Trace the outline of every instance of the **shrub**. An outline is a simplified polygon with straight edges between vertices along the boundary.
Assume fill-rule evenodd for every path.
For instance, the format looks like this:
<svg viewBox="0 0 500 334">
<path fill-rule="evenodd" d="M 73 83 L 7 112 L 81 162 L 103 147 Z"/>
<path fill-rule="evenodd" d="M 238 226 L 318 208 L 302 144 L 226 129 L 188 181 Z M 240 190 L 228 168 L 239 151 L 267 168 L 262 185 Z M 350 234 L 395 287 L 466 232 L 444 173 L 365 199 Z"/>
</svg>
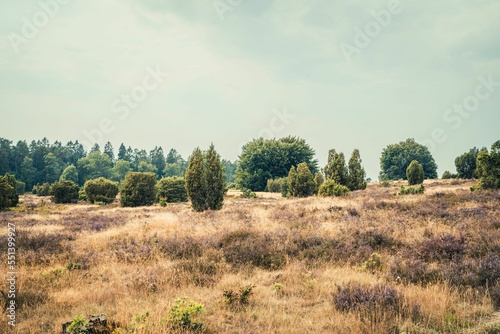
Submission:
<svg viewBox="0 0 500 334">
<path fill-rule="evenodd" d="M 188 165 L 185 176 L 187 193 L 193 209 L 199 213 L 208 209 L 207 196 L 207 184 L 205 175 L 206 173 L 206 168 L 202 151 L 197 147 L 189 158 Z"/>
<path fill-rule="evenodd" d="M 176 329 L 194 329 L 192 330 L 202 329 L 203 323 L 197 320 L 194 316 L 201 314 L 205 310 L 204 305 L 198 303 L 192 300 L 188 300 L 187 297 L 181 297 L 176 299 L 173 305 L 169 309 L 167 317 L 167 321 Z"/>
<path fill-rule="evenodd" d="M 88 333 L 89 325 L 89 324 L 86 318 L 82 315 L 77 315 L 74 319 L 67 328 L 66 327 L 65 333 L 78 334 L 83 334 Z M 67 181 L 70 182 L 72 181 Z"/>
<path fill-rule="evenodd" d="M 14 176 L 9 174 L 5 174 L 5 176 L 0 176 L 0 210 L 3 210 L 9 207 L 13 207 L 17 205 L 19 201 L 19 197 L 16 191 L 16 180 Z"/>
<path fill-rule="evenodd" d="M 71 181 L 59 181 L 54 183 L 53 183 L 50 189 L 50 192 L 52 196 L 52 201 L 55 203 L 68 203 L 77 202 L 79 197 L 79 189 L 78 185 Z"/>
<path fill-rule="evenodd" d="M 425 188 L 423 184 L 422 184 L 418 187 L 410 187 L 406 188 L 403 186 L 402 185 L 398 194 L 400 195 L 419 194 L 423 194 L 425 190 Z"/>
<path fill-rule="evenodd" d="M 423 241 L 418 250 L 418 253 L 421 259 L 428 262 L 437 261 L 450 261 L 454 259 L 458 260 L 461 259 L 465 252 L 465 241 L 464 237 L 456 237 L 450 234 L 445 234 L 438 237 L 428 239 Z"/>
<path fill-rule="evenodd" d="M 219 210 L 222 208 L 226 191 L 225 180 L 224 167 L 221 162 L 220 155 L 217 153 L 213 144 L 211 144 L 206 154 L 205 163 L 205 175 L 207 188 L 206 199 L 207 205 L 209 209 L 214 210 Z"/>
<path fill-rule="evenodd" d="M 413 185 L 422 184 L 424 180 L 424 171 L 423 167 L 417 160 L 413 160 L 409 165 L 406 170 L 406 176 L 408 180 L 409 185 Z"/>
<path fill-rule="evenodd" d="M 253 293 L 252 291 L 254 287 L 252 284 L 242 287 L 236 292 L 233 290 L 225 290 L 223 293 L 224 302 L 228 304 L 231 307 L 238 309 L 246 306 L 249 302 L 249 298 Z"/>
<path fill-rule="evenodd" d="M 16 180 L 16 192 L 18 195 L 22 195 L 25 194 L 26 190 L 26 184 L 24 182 Z"/>
<path fill-rule="evenodd" d="M 382 310 L 385 312 L 399 312 L 400 308 L 402 307 L 403 301 L 402 295 L 396 290 L 383 284 L 379 284 L 372 287 L 360 285 L 360 284 L 351 283 L 343 286 L 337 286 L 337 292 L 334 296 L 333 301 L 335 308 L 343 312 L 361 311 L 362 312 L 372 312 L 378 309 Z"/>
<path fill-rule="evenodd" d="M 266 190 L 269 192 L 274 193 L 281 193 L 282 187 L 282 179 L 284 178 L 278 178 L 274 179 L 269 179 L 267 182 Z"/>
<path fill-rule="evenodd" d="M 50 194 L 50 187 L 49 183 L 43 183 L 42 185 L 38 185 L 34 186 L 33 193 L 37 195 L 38 196 L 49 196 Z"/>
<path fill-rule="evenodd" d="M 148 172 L 149 173 L 135 172 L 129 172 L 126 176 L 122 184 L 120 193 L 121 197 L 121 206 L 126 207 L 132 207 L 148 205 L 152 205 L 155 200 L 155 196 L 156 174 Z"/>
<path fill-rule="evenodd" d="M 253 198 L 257 198 L 257 194 L 249 189 L 242 189 L 242 194 L 241 192 L 240 198 L 246 198 L 248 199 Z"/>
<path fill-rule="evenodd" d="M 112 203 L 115 199 L 119 191 L 118 184 L 102 177 L 95 179 L 86 181 L 84 185 L 84 189 L 86 196 L 87 200 L 91 202 L 91 203 L 102 202 L 106 204 Z"/>
<path fill-rule="evenodd" d="M 155 187 L 156 191 L 156 201 L 159 202 L 163 198 L 167 203 L 184 202 L 188 201 L 186 188 L 185 185 L 185 181 L 183 177 L 165 177 L 158 181 Z"/>
<path fill-rule="evenodd" d="M 340 185 L 336 183 L 332 180 L 328 178 L 320 187 L 318 193 L 319 196 L 344 196 L 348 194 L 349 190 L 346 186 Z"/>
</svg>

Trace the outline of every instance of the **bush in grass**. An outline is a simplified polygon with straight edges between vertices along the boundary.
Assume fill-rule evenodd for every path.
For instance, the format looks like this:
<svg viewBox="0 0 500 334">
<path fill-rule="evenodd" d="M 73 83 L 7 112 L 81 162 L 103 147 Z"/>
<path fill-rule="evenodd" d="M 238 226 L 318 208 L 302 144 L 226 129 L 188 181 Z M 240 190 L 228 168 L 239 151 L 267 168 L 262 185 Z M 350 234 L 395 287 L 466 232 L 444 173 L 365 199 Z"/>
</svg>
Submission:
<svg viewBox="0 0 500 334">
<path fill-rule="evenodd" d="M 281 193 L 282 187 L 282 178 L 277 178 L 275 179 L 269 179 L 267 182 L 266 190 L 269 192 L 274 193 Z"/>
<path fill-rule="evenodd" d="M 14 176 L 10 174 L 5 174 L 5 176 L 0 176 L 0 210 L 3 210 L 9 207 L 13 207 L 17 205 L 19 201 L 19 196 L 16 192 L 16 180 Z"/>
<path fill-rule="evenodd" d="M 257 194 L 249 189 L 242 189 L 242 194 L 241 192 L 240 198 L 245 198 L 249 199 L 253 198 L 257 198 Z"/>
<path fill-rule="evenodd" d="M 37 195 L 38 196 L 50 196 L 50 187 L 49 183 L 43 183 L 42 185 L 38 185 L 34 186 L 33 191 L 33 193 Z"/>
<path fill-rule="evenodd" d="M 185 181 L 183 177 L 165 177 L 158 181 L 155 187 L 156 191 L 156 201 L 159 202 L 164 199 L 166 203 L 187 202 L 188 198 L 186 189 L 185 185 Z"/>
<path fill-rule="evenodd" d="M 320 187 L 318 193 L 319 196 L 324 196 L 322 197 L 331 196 L 344 196 L 348 194 L 349 193 L 349 189 L 345 186 L 337 184 L 336 182 L 331 179 L 327 179 Z"/>
<path fill-rule="evenodd" d="M 388 312 L 399 312 L 400 308 L 402 307 L 403 301 L 402 295 L 396 290 L 383 284 L 379 284 L 372 287 L 353 283 L 337 286 L 337 291 L 333 298 L 333 302 L 336 309 L 343 312 L 359 311 L 364 312 L 372 312 L 378 309 Z"/>
<path fill-rule="evenodd" d="M 119 191 L 118 183 L 109 180 L 102 177 L 95 179 L 86 181 L 84 185 L 84 190 L 86 195 L 86 199 L 92 203 L 101 202 L 107 204 L 112 203 L 115 199 Z"/>
<path fill-rule="evenodd" d="M 418 187 L 410 187 L 406 188 L 403 186 L 402 185 L 398 194 L 400 195 L 419 194 L 423 194 L 425 190 L 425 188 L 423 184 L 422 184 Z"/>
<path fill-rule="evenodd" d="M 78 185 L 71 181 L 59 181 L 52 184 L 50 188 L 50 193 L 52 196 L 52 201 L 55 203 L 70 203 L 77 202 L 79 197 L 79 189 Z"/>
<path fill-rule="evenodd" d="M 424 180 L 424 171 L 423 167 L 417 160 L 413 160 L 409 165 L 406 170 L 406 174 L 408 181 L 409 185 L 413 185 L 422 184 Z"/>
<path fill-rule="evenodd" d="M 149 172 L 144 173 L 142 172 L 129 172 L 126 176 L 121 186 L 121 206 L 126 207 L 131 207 L 151 205 L 155 202 L 155 196 L 156 174 Z"/>
<path fill-rule="evenodd" d="M 194 318 L 205 310 L 204 305 L 198 303 L 192 300 L 188 300 L 187 297 L 181 297 L 176 299 L 173 305 L 169 309 L 167 317 L 167 321 L 171 324 L 173 328 L 178 329 L 188 329 L 195 330 L 203 328 L 203 323 Z"/>
</svg>

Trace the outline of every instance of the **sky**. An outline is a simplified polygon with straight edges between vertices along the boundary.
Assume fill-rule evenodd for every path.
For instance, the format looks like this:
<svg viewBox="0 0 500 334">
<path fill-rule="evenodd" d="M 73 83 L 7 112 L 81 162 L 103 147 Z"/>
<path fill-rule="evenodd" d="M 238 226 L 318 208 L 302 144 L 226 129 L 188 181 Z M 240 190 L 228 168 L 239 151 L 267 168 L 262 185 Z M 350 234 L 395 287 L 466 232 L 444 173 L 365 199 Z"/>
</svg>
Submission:
<svg viewBox="0 0 500 334">
<path fill-rule="evenodd" d="M 380 154 L 386 146 L 411 138 L 429 147 L 437 163 L 439 176 L 446 170 L 455 171 L 454 158 L 474 147 L 490 147 L 500 136 L 500 0 L 421 1 L 327 0 L 51 0 L 23 1 L 5 0 L 0 5 L 0 136 L 14 141 L 47 138 L 51 141 L 79 140 L 88 148 L 96 143 L 112 142 L 116 152 L 120 144 L 148 150 L 161 145 L 166 152 L 173 147 L 187 158 L 195 147 L 207 148 L 212 142 L 224 159 L 236 160 L 243 144 L 257 137 L 278 138 L 290 135 L 303 138 L 315 151 L 321 166 L 326 163 L 328 150 L 333 148 L 349 157 L 354 148 L 359 148 L 368 177 L 377 180 L 380 169 Z"/>
</svg>

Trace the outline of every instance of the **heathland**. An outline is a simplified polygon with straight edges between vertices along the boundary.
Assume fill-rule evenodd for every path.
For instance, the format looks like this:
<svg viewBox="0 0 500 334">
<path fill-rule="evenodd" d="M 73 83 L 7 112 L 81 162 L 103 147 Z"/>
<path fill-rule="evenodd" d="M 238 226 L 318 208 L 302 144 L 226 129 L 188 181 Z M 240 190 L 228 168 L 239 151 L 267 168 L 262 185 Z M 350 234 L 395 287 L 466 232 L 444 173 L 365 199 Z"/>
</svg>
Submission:
<svg viewBox="0 0 500 334">
<path fill-rule="evenodd" d="M 15 333 L 59 333 L 63 324 L 77 317 L 104 314 L 115 327 L 115 333 L 168 333 L 183 332 L 230 333 L 499 333 L 500 282 L 500 193 L 492 191 L 470 191 L 473 182 L 460 180 L 427 180 L 425 195 L 395 195 L 403 183 L 369 183 L 365 191 L 354 191 L 344 197 L 281 198 L 279 194 L 259 193 L 256 199 L 241 199 L 235 190 L 227 194 L 223 209 L 216 211 L 194 212 L 188 202 L 122 209 L 117 201 L 108 205 L 72 204 L 54 204 L 46 197 L 22 195 L 18 206 L 0 214 L 2 222 L 0 242 L 2 250 L 7 243 L 7 223 L 15 223 L 17 262 L 17 308 Z M 180 297 L 193 302 L 182 323 L 173 319 L 172 307 Z M 10 330 L 4 315 L 0 325 L 0 332 L 6 333 Z M 2 281 L 0 289 L 6 292 L 8 282 Z"/>
</svg>

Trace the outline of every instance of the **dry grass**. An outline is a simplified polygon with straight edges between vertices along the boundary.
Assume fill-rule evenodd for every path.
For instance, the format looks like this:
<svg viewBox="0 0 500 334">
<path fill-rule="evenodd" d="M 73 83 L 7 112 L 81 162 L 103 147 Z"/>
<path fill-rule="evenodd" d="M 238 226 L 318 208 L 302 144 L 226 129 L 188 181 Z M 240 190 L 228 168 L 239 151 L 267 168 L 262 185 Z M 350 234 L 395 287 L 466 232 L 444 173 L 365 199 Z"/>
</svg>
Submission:
<svg viewBox="0 0 500 334">
<path fill-rule="evenodd" d="M 165 319 L 176 298 L 186 296 L 204 305 L 205 311 L 198 317 L 204 326 L 198 332 L 218 333 L 498 333 L 500 326 L 490 290 L 500 283 L 500 194 L 493 192 L 470 193 L 468 182 L 446 181 L 427 181 L 425 195 L 394 196 L 400 185 L 396 182 L 385 188 L 374 184 L 345 198 L 326 198 L 284 199 L 276 194 L 258 193 L 258 199 L 239 199 L 237 192 L 232 191 L 221 211 L 194 213 L 187 204 L 172 204 L 165 208 L 157 207 L 121 208 L 114 204 L 108 206 L 76 205 L 55 205 L 30 195 L 21 198 L 24 204 L 12 211 L 0 214 L 2 254 L 6 253 L 6 221 L 17 225 L 18 295 L 17 325 L 12 333 L 58 333 L 62 323 L 72 320 L 75 316 L 104 314 L 123 330 L 119 333 L 164 333 L 187 332 L 172 327 Z M 227 306 L 223 297 L 224 291 L 235 291 L 249 285 L 254 285 L 248 304 L 237 308 Z M 1 317 L 0 332 L 8 332 L 6 317 Z M 334 301 L 343 299 L 349 307 L 342 310 Z M 377 263 L 368 262 L 373 252 L 381 256 Z M 7 283 L 3 280 L 0 289 L 6 291 Z"/>
</svg>

